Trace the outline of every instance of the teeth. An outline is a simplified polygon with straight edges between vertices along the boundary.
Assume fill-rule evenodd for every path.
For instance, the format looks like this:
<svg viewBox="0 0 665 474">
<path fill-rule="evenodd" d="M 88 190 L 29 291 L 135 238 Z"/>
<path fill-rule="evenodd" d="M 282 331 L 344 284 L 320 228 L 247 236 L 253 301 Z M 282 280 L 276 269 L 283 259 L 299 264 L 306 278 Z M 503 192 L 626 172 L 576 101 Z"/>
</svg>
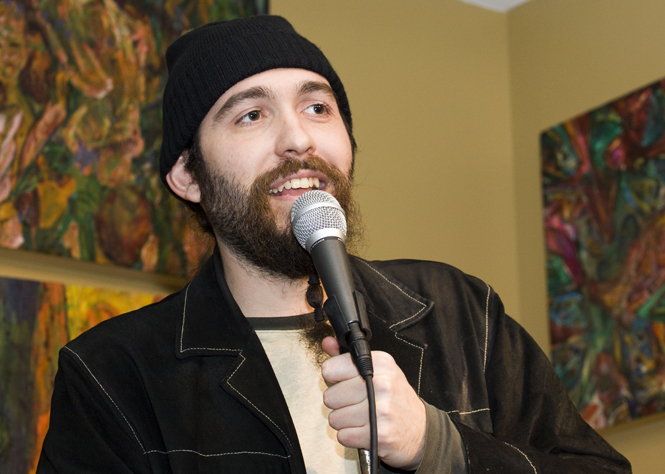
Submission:
<svg viewBox="0 0 665 474">
<path fill-rule="evenodd" d="M 313 188 L 318 189 L 320 186 L 320 180 L 317 178 L 313 178 L 295 178 L 291 180 L 287 181 L 281 185 L 276 189 L 270 189 L 268 193 L 275 194 L 281 193 L 285 189 L 302 189 Z"/>
</svg>

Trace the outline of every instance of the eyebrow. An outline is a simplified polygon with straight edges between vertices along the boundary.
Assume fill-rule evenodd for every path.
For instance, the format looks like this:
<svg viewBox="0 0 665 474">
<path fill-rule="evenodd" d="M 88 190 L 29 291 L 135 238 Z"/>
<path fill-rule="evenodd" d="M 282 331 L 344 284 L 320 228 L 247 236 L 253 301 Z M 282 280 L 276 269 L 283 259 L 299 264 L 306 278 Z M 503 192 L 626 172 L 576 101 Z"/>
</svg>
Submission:
<svg viewBox="0 0 665 474">
<path fill-rule="evenodd" d="M 297 95 L 304 95 L 308 93 L 316 92 L 321 91 L 326 93 L 336 100 L 336 96 L 334 92 L 331 87 L 327 84 L 323 82 L 315 81 L 303 81 L 297 88 Z"/>
<path fill-rule="evenodd" d="M 253 99 L 274 99 L 274 94 L 270 90 L 260 86 L 256 86 L 240 92 L 231 96 L 214 115 L 213 120 L 216 122 L 221 121 L 229 112 L 229 111 L 239 103 L 246 100 Z"/>
<path fill-rule="evenodd" d="M 274 100 L 275 96 L 271 90 L 261 86 L 256 86 L 242 91 L 231 96 L 220 108 L 213 117 L 213 121 L 218 122 L 222 120 L 230 111 L 234 107 L 238 104 L 246 100 L 253 99 L 265 99 Z M 296 87 L 296 94 L 299 96 L 314 92 L 322 91 L 330 95 L 336 102 L 336 95 L 330 86 L 325 83 L 317 81 L 304 81 Z"/>
</svg>

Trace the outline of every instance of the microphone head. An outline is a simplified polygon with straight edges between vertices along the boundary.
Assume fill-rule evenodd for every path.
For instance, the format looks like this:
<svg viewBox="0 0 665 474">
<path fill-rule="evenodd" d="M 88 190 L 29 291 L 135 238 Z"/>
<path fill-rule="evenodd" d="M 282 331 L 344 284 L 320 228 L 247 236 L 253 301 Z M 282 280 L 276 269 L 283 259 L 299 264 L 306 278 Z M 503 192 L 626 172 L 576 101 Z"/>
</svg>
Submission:
<svg viewBox="0 0 665 474">
<path fill-rule="evenodd" d="M 291 211 L 291 220 L 293 232 L 300 245 L 309 252 L 313 244 L 323 238 L 332 236 L 337 237 L 344 242 L 346 237 L 347 228 L 345 215 L 337 200 L 327 192 L 317 190 L 313 190 L 305 193 L 296 200 Z"/>
</svg>

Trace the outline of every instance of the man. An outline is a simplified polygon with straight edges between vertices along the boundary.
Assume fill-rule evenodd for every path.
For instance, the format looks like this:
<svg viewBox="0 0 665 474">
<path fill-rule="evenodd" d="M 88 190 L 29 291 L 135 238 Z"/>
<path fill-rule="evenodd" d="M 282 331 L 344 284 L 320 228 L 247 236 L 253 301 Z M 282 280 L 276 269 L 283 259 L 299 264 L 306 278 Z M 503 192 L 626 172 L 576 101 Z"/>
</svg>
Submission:
<svg viewBox="0 0 665 474">
<path fill-rule="evenodd" d="M 300 325 L 320 312 L 322 296 L 310 258 L 291 234 L 288 215 L 296 197 L 314 187 L 335 195 L 346 210 L 353 229 L 355 219 L 351 188 L 355 144 L 348 101 L 341 81 L 323 54 L 280 17 L 265 16 L 208 25 L 182 36 L 166 52 L 170 75 L 164 96 L 164 139 L 160 161 L 162 176 L 171 191 L 190 206 L 216 238 L 217 250 L 196 277 L 181 291 L 152 306 L 106 321 L 63 348 L 52 403 L 51 427 L 44 444 L 38 472 L 358 472 L 356 449 L 370 447 L 365 387 L 347 354 L 340 355 L 337 341 L 327 336 L 321 343 L 328 357 L 319 370 L 314 341 L 324 323 Z M 544 354 L 524 331 L 504 313 L 499 297 L 484 283 L 444 264 L 412 261 L 369 262 L 352 257 L 355 286 L 365 296 L 373 337 L 379 452 L 382 472 L 630 472 L 629 464 L 581 420 Z"/>
</svg>

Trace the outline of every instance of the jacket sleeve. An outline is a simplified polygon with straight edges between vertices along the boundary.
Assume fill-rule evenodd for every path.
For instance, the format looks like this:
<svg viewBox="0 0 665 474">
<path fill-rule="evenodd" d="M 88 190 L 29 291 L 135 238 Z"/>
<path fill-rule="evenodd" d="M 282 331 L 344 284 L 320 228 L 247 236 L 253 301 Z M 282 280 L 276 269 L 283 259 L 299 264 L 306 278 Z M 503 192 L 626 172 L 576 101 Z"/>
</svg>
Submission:
<svg viewBox="0 0 665 474">
<path fill-rule="evenodd" d="M 37 474 L 63 473 L 147 473 L 151 471 L 147 456 L 144 455 L 138 436 L 113 400 L 81 359 L 66 346 L 60 351 L 58 371 L 55 378 L 55 383 L 51 406 L 50 425 L 43 445 L 37 470 Z"/>
<path fill-rule="evenodd" d="M 574 474 L 601 473 L 631 473 L 630 463 L 607 443 L 582 419 L 556 374 L 549 360 L 536 343 L 523 328 L 505 314 L 499 298 L 493 292 L 493 313 L 488 364 L 485 375 L 493 434 L 488 434 L 472 429 L 457 419 L 456 423 L 466 447 L 469 473 L 503 472 L 533 474 L 558 473 Z"/>
</svg>

